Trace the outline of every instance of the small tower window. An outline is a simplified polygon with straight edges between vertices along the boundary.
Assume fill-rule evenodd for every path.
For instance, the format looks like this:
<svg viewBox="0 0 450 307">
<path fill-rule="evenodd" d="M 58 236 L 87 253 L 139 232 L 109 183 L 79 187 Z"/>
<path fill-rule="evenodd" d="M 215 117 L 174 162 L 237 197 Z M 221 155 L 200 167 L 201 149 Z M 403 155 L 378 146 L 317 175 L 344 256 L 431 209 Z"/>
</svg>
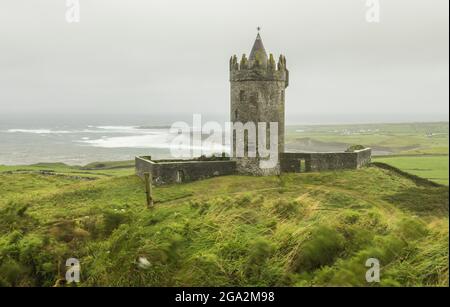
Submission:
<svg viewBox="0 0 450 307">
<path fill-rule="evenodd" d="M 241 90 L 239 94 L 239 98 L 241 102 L 245 101 L 246 97 L 245 96 L 245 91 L 243 90 Z"/>
<path fill-rule="evenodd" d="M 285 91 L 283 90 L 281 90 L 281 100 L 284 101 L 285 99 Z"/>
<path fill-rule="evenodd" d="M 238 110 L 236 109 L 234 113 L 235 120 L 239 119 L 238 118 Z"/>
<path fill-rule="evenodd" d="M 258 92 L 253 92 L 250 97 L 250 104 L 254 105 L 255 106 L 257 105 L 258 99 Z"/>
</svg>

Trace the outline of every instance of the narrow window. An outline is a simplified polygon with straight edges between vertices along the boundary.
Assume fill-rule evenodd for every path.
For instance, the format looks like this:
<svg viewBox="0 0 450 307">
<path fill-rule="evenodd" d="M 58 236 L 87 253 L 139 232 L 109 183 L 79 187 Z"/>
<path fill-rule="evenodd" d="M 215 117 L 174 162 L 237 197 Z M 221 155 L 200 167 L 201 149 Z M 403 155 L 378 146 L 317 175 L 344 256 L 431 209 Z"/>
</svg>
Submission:
<svg viewBox="0 0 450 307">
<path fill-rule="evenodd" d="M 254 105 L 255 106 L 257 105 L 258 99 L 258 92 L 253 92 L 250 97 L 250 104 Z"/>
<path fill-rule="evenodd" d="M 245 95 L 245 91 L 243 90 L 241 90 L 239 94 L 239 97 L 241 102 L 245 101 L 245 97 L 246 99 Z"/>
<path fill-rule="evenodd" d="M 248 157 L 248 152 L 249 148 L 248 143 L 248 130 L 244 130 L 244 157 Z"/>
</svg>

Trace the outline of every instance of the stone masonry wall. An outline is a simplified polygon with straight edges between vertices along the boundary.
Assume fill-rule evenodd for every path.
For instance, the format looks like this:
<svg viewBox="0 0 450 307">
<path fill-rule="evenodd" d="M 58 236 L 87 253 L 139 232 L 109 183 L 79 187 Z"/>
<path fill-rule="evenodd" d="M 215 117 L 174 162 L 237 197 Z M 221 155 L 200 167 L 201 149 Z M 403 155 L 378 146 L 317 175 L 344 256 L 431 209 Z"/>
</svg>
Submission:
<svg viewBox="0 0 450 307">
<path fill-rule="evenodd" d="M 281 172 L 300 172 L 300 160 L 305 160 L 305 172 L 314 171 L 320 171 L 344 169 L 356 169 L 366 165 L 371 162 L 371 148 L 365 149 L 353 152 L 320 153 L 282 153 L 280 158 L 281 168 Z"/>
<path fill-rule="evenodd" d="M 236 160 L 236 169 L 238 174 L 248 175 L 261 176 L 265 176 L 280 175 L 280 165 L 277 159 L 276 167 L 266 168 L 262 168 L 260 165 L 260 161 L 263 158 L 240 158 Z"/>
<path fill-rule="evenodd" d="M 192 181 L 204 179 L 216 176 L 231 175 L 236 173 L 236 161 L 183 161 L 163 162 L 153 161 L 148 158 L 142 157 L 136 157 L 135 160 L 136 170 L 136 174 L 142 178 L 145 172 L 151 172 L 152 174 L 154 184 L 158 185 Z"/>
<path fill-rule="evenodd" d="M 249 172 L 244 171 L 252 167 L 250 164 L 255 163 L 256 159 L 242 159 L 242 163 L 250 163 L 244 166 L 245 170 L 239 170 L 240 165 L 233 161 L 195 161 L 183 160 L 179 161 L 175 160 L 171 161 L 152 161 L 150 157 L 135 157 L 136 175 L 142 178 L 144 173 L 148 172 L 152 174 L 154 184 L 159 185 L 193 181 L 217 176 L 232 175 L 237 173 L 257 175 L 272 175 L 269 173 L 262 173 L 263 170 L 259 169 Z M 352 152 L 322 153 L 282 153 L 280 156 L 280 172 L 284 173 L 295 172 L 293 173 L 316 171 L 336 170 L 343 169 L 356 169 L 371 163 L 371 149 L 368 148 L 363 150 Z M 300 160 L 304 160 L 304 169 L 300 170 Z"/>
<path fill-rule="evenodd" d="M 357 165 L 358 169 L 359 167 L 367 165 L 371 163 L 371 155 L 372 153 L 370 148 L 367 148 L 367 149 L 356 151 L 357 155 Z"/>
<path fill-rule="evenodd" d="M 237 66 L 232 66 L 230 73 L 230 118 L 233 123 L 239 122 L 244 124 L 250 122 L 254 123 L 257 128 L 259 123 L 266 123 L 266 139 L 270 134 L 269 123 L 274 122 L 278 123 L 278 138 L 277 142 L 278 148 L 278 153 L 284 152 L 285 118 L 285 90 L 288 85 L 289 73 L 282 60 L 278 70 L 274 67 L 275 63 L 273 62 L 272 68 L 268 67 L 254 68 L 250 69 Z M 253 158 L 249 156 L 243 157 L 237 157 L 234 148 L 232 148 L 232 155 L 238 166 L 238 172 L 243 174 L 264 175 L 274 175 L 279 174 L 279 163 L 271 169 L 260 169 L 258 158 Z M 233 137 L 232 144 L 244 144 L 245 149 L 247 142 L 251 150 L 251 145 L 243 135 L 236 133 Z M 258 148 L 258 129 L 256 129 L 256 139 L 253 145 Z"/>
<path fill-rule="evenodd" d="M 294 173 L 298 173 L 301 171 L 300 166 L 300 160 L 304 160 L 305 162 L 305 172 L 307 172 L 311 171 L 311 154 L 307 153 L 282 153 L 280 157 L 280 164 L 281 172 L 283 173 L 287 173 L 291 172 Z"/>
<path fill-rule="evenodd" d="M 242 123 L 253 122 L 257 128 L 258 122 L 266 122 L 269 130 L 269 122 L 278 122 L 278 152 L 284 152 L 284 137 L 285 133 L 284 129 L 285 107 L 284 99 L 285 85 L 285 81 L 244 81 L 242 82 L 231 82 L 231 92 L 230 117 L 232 122 L 240 122 Z"/>
</svg>

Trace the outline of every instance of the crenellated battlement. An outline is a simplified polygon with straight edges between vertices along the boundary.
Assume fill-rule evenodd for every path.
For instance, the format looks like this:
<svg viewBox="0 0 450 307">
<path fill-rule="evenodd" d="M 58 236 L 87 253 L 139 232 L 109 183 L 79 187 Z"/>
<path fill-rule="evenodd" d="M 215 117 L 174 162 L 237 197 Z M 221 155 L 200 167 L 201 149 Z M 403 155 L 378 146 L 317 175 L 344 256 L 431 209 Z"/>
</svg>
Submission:
<svg viewBox="0 0 450 307">
<path fill-rule="evenodd" d="M 289 73 L 287 69 L 285 56 L 280 55 L 278 61 L 276 62 L 272 53 L 265 61 L 260 58 L 262 57 L 257 57 L 252 61 L 247 58 L 246 54 L 243 54 L 239 62 L 238 57 L 234 54 L 230 59 L 229 65 L 230 71 L 230 81 L 284 81 L 288 84 L 288 79 Z"/>
<path fill-rule="evenodd" d="M 246 54 L 243 54 L 239 62 L 237 55 L 233 55 L 230 59 L 229 65 L 230 71 L 239 70 L 269 70 L 276 71 L 274 70 L 283 71 L 287 69 L 285 56 L 281 55 L 280 54 L 278 62 L 276 62 L 272 53 L 271 53 L 269 57 L 264 60 L 260 57 L 256 57 L 255 60 L 251 61 L 247 58 Z"/>
</svg>

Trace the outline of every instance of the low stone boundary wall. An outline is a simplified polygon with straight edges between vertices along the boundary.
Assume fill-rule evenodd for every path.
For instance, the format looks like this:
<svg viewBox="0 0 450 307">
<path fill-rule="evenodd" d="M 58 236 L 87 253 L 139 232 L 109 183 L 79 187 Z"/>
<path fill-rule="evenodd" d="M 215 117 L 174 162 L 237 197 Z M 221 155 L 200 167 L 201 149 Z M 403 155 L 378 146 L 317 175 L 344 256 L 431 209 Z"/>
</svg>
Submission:
<svg viewBox="0 0 450 307">
<path fill-rule="evenodd" d="M 143 178 L 145 172 L 152 173 L 153 184 L 159 185 L 166 184 L 186 182 L 204 179 L 217 176 L 237 174 L 237 166 L 235 161 L 229 160 L 210 161 L 188 160 L 151 160 L 151 157 L 142 156 L 135 158 L 135 174 Z M 371 162 L 371 149 L 367 148 L 359 151 L 351 152 L 323 153 L 282 153 L 280 156 L 280 172 L 303 172 L 348 169 L 355 169 L 367 165 Z"/>
<path fill-rule="evenodd" d="M 382 169 L 388 170 L 413 181 L 418 185 L 422 186 L 435 187 L 445 187 L 445 186 L 425 178 L 420 177 L 416 175 L 403 171 L 391 165 L 385 163 L 379 162 L 372 162 L 371 165 Z"/>
<path fill-rule="evenodd" d="M 217 176 L 236 174 L 236 163 L 230 160 L 224 161 L 199 161 L 195 160 L 163 161 L 152 161 L 150 157 L 136 157 L 135 162 L 136 174 L 142 178 L 144 173 L 148 172 L 152 174 L 153 183 L 157 185 L 176 183 L 186 182 L 204 179 Z"/>
<path fill-rule="evenodd" d="M 317 153 L 282 153 L 280 157 L 281 172 L 301 172 L 320 171 L 346 169 L 356 169 L 369 164 L 371 161 L 371 151 L 370 147 L 365 149 L 352 152 Z M 301 169 L 301 161 L 304 161 L 304 169 Z"/>
</svg>

